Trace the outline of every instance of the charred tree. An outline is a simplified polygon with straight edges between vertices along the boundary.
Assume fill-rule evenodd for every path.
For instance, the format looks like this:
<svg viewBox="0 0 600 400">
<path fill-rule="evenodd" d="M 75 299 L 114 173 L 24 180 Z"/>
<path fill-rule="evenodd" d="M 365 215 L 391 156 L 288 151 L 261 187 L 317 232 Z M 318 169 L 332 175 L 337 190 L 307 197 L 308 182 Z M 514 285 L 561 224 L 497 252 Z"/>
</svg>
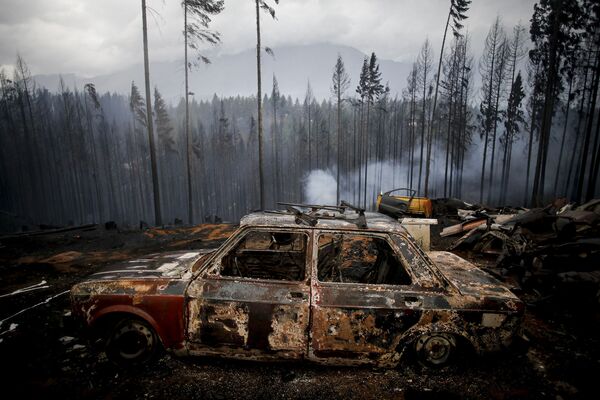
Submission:
<svg viewBox="0 0 600 400">
<path fill-rule="evenodd" d="M 336 204 L 340 204 L 340 186 L 341 158 L 342 118 L 342 103 L 345 92 L 350 87 L 350 80 L 349 76 L 345 70 L 345 67 L 341 56 L 338 55 L 332 78 L 332 86 L 331 91 L 336 100 L 337 123 L 336 126 L 336 148 L 337 152 L 336 161 Z"/>
</svg>

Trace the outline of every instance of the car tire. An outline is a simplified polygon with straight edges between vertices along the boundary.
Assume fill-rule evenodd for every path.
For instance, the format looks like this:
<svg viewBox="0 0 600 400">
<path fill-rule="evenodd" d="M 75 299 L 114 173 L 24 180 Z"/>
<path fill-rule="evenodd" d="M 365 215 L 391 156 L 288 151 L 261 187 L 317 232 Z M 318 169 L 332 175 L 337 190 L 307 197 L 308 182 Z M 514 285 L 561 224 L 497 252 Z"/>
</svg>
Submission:
<svg viewBox="0 0 600 400">
<path fill-rule="evenodd" d="M 133 318 L 126 318 L 117 323 L 109 332 L 106 344 L 106 354 L 109 359 L 119 365 L 125 367 L 130 367 L 148 363 L 155 359 L 160 348 L 160 344 L 158 336 L 152 327 L 146 322 L 142 320 Z"/>
<path fill-rule="evenodd" d="M 455 355 L 457 346 L 455 337 L 453 335 L 444 333 L 433 333 L 419 337 L 415 344 L 416 355 L 420 363 L 428 367 L 439 368 L 448 365 L 453 359 Z"/>
</svg>

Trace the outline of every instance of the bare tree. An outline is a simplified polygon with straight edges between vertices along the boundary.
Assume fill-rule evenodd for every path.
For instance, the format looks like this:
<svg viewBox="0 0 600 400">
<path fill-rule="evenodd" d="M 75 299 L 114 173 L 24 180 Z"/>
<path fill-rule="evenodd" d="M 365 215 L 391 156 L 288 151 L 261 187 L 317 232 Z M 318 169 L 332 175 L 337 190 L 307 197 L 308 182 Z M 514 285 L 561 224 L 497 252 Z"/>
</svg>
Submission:
<svg viewBox="0 0 600 400">
<path fill-rule="evenodd" d="M 529 122 L 528 124 L 529 136 L 527 148 L 527 158 L 526 177 L 524 191 L 523 203 L 525 206 L 529 205 L 529 197 L 528 193 L 530 184 L 534 136 L 539 130 L 539 115 L 542 102 L 542 93 L 539 86 L 535 84 L 541 71 L 540 64 L 536 65 L 530 61 L 527 65 L 528 85 L 532 87 L 528 97 L 527 104 L 528 118 Z"/>
<path fill-rule="evenodd" d="M 498 120 L 498 105 L 496 101 L 499 97 L 499 89 L 498 84 L 503 83 L 497 79 L 503 75 L 498 74 L 499 55 L 505 55 L 504 47 L 505 35 L 498 16 L 489 31 L 485 41 L 484 50 L 479 63 L 479 68 L 482 80 L 482 100 L 480 104 L 480 116 L 481 136 L 483 140 L 483 152 L 482 167 L 480 185 L 480 197 L 479 201 L 483 203 L 484 183 L 488 151 L 488 147 L 490 143 L 490 138 L 494 133 Z"/>
<path fill-rule="evenodd" d="M 491 142 L 492 146 L 489 173 L 489 186 L 487 202 L 491 204 L 494 186 L 493 184 L 495 164 L 496 146 L 498 136 L 497 131 L 498 125 L 502 111 L 500 108 L 501 102 L 505 96 L 508 70 L 507 67 L 509 51 L 508 42 L 503 39 L 498 48 L 498 52 L 496 58 L 496 66 L 493 73 L 493 83 L 495 92 L 493 104 L 494 104 L 493 122 L 492 137 Z"/>
<path fill-rule="evenodd" d="M 433 133 L 433 128 L 436 110 L 439 86 L 444 49 L 448 30 L 450 26 L 455 37 L 460 36 L 460 31 L 463 26 L 461 22 L 468 18 L 466 14 L 469 8 L 471 1 L 469 0 L 451 0 L 443 37 L 438 64 L 435 89 L 431 114 L 429 122 L 429 130 L 430 144 Z M 428 192 L 430 168 L 431 148 L 429 144 L 428 149 L 426 170 L 424 196 L 428 196 Z M 452 18 L 452 26 L 450 24 Z"/>
<path fill-rule="evenodd" d="M 509 97 L 506 111 L 503 112 L 505 130 L 504 134 L 500 139 L 500 143 L 504 145 L 502 169 L 501 181 L 500 200 L 502 204 L 506 201 L 506 195 L 508 191 L 508 186 L 510 174 L 512 151 L 512 146 L 516 139 L 521 127 L 524 122 L 523 112 L 521 109 L 521 104 L 525 94 L 523 88 L 521 75 L 518 73 L 512 85 Z"/>
<path fill-rule="evenodd" d="M 460 108 L 459 101 L 460 86 L 461 86 L 460 80 L 462 72 L 462 64 L 465 64 L 462 60 L 463 52 L 460 37 L 456 37 L 452 44 L 450 52 L 444 62 L 443 72 L 444 76 L 441 84 L 442 88 L 442 93 L 440 109 L 445 116 L 447 121 L 446 132 L 445 166 L 444 171 L 444 197 L 446 197 L 449 189 L 449 180 L 451 173 L 451 151 L 453 148 L 455 125 L 455 120 L 458 114 Z"/>
<path fill-rule="evenodd" d="M 518 96 L 513 90 L 519 90 L 515 86 L 515 76 L 518 64 L 524 57 L 526 53 L 524 46 L 526 38 L 526 32 L 524 27 L 520 23 L 513 27 L 513 33 L 509 43 L 508 56 L 508 67 L 510 71 L 510 88 L 509 103 L 505 115 L 505 122 L 506 134 L 503 140 L 504 148 L 504 152 L 501 177 L 501 184 L 500 199 L 503 204 L 506 200 L 506 196 L 508 185 L 508 179 L 510 174 L 510 170 L 512 147 L 514 137 L 518 132 L 519 124 L 525 121 L 519 121 L 516 126 L 512 118 L 518 116 L 513 112 L 519 110 L 521 100 L 520 98 L 518 107 L 514 108 L 515 104 L 510 103 L 513 92 L 516 97 L 512 97 L 512 101 L 516 101 Z M 517 130 L 509 133 L 508 134 L 509 127 Z M 522 88 L 522 78 L 521 80 L 521 90 Z M 513 109 L 509 110 L 512 105 Z"/>
<path fill-rule="evenodd" d="M 332 93 L 336 99 L 337 111 L 337 158 L 336 198 L 336 204 L 340 204 L 340 175 L 341 165 L 340 161 L 341 157 L 340 155 L 342 130 L 342 107 L 343 95 L 350 85 L 350 78 L 346 71 L 341 55 L 338 55 L 332 78 Z"/>
<path fill-rule="evenodd" d="M 308 80 L 306 92 L 304 100 L 304 108 L 307 115 L 307 144 L 308 170 L 311 171 L 312 169 L 312 145 L 313 139 L 311 133 L 311 131 L 313 116 L 312 112 L 314 99 L 313 93 L 310 82 Z"/>
<path fill-rule="evenodd" d="M 147 25 L 146 8 L 146 0 L 142 0 L 143 41 L 144 57 L 145 92 L 146 98 L 146 116 L 147 122 L 146 126 L 148 134 L 148 139 L 150 151 L 150 157 L 152 176 L 152 181 L 154 205 L 154 209 L 155 225 L 162 225 L 161 208 L 160 193 L 156 155 L 156 151 L 154 139 L 154 133 L 152 115 L 152 110 L 150 86 L 148 50 Z"/>
<path fill-rule="evenodd" d="M 572 46 L 577 47 L 581 45 L 581 34 L 582 10 L 579 2 L 559 0 L 542 0 L 534 9 L 530 27 L 530 35 L 533 43 L 533 47 L 529 54 L 531 61 L 535 64 L 540 66 L 542 73 L 537 74 L 534 84 L 542 95 L 542 106 L 539 118 L 539 142 L 532 191 L 532 200 L 537 207 L 544 202 L 546 170 L 551 138 L 552 123 L 555 112 L 556 100 L 563 89 L 563 76 L 565 71 L 561 69 L 567 55 L 566 50 Z M 586 158 L 587 152 L 583 154 L 582 160 Z"/>
<path fill-rule="evenodd" d="M 364 183 L 363 206 L 367 208 L 367 198 L 368 164 L 370 160 L 370 143 L 371 139 L 370 122 L 370 111 L 372 106 L 384 92 L 384 88 L 381 84 L 381 74 L 379 70 L 379 65 L 375 53 L 372 53 L 368 61 L 366 57 L 365 58 L 359 81 L 356 91 L 360 96 L 361 100 L 361 104 L 366 105 L 366 125 L 363 143 L 363 149 L 365 165 L 364 172 Z"/>
<path fill-rule="evenodd" d="M 592 70 L 592 74 L 596 77 L 591 91 L 597 97 L 600 84 L 600 8 L 597 1 L 591 0 L 585 0 L 584 5 L 590 12 L 585 15 L 587 19 L 586 29 L 586 38 L 590 45 L 590 52 L 595 53 L 596 57 L 595 69 Z M 588 175 L 588 185 L 586 195 L 587 200 L 594 198 L 597 191 L 598 176 L 600 172 L 600 115 L 596 119 L 595 136 L 594 143 L 591 148 L 591 157 Z M 588 125 L 588 131 L 591 135 L 591 126 Z M 595 105 L 590 109 L 595 110 L 596 103 L 592 103 Z"/>
<path fill-rule="evenodd" d="M 273 84 L 271 96 L 271 100 L 273 109 L 273 113 L 271 135 L 271 145 L 273 157 L 274 182 L 273 189 L 273 197 L 276 201 L 280 201 L 280 173 L 279 150 L 279 137 L 281 133 L 278 133 L 277 128 L 277 112 L 278 106 L 281 100 L 281 97 L 277 80 L 274 74 L 273 76 Z"/>
<path fill-rule="evenodd" d="M 562 161 L 566 138 L 567 136 L 567 129 L 569 121 L 569 116 L 571 107 L 571 103 L 575 96 L 573 89 L 575 78 L 575 72 L 576 66 L 572 64 L 571 71 L 567 75 L 568 86 L 567 99 L 563 111 L 564 118 L 563 129 L 562 137 L 560 147 L 558 160 L 556 165 L 556 169 L 554 183 L 554 197 L 558 196 L 558 184 L 560 173 L 562 169 Z"/>
<path fill-rule="evenodd" d="M 417 103 L 416 103 L 418 88 L 418 70 L 417 64 L 415 61 L 407 79 L 407 86 L 405 90 L 405 97 L 404 102 L 409 101 L 409 111 L 408 128 L 410 152 L 408 160 L 409 166 L 407 169 L 407 186 L 411 188 L 413 187 L 414 166 L 414 157 L 416 133 L 416 123 Z"/>
<path fill-rule="evenodd" d="M 428 119 L 428 105 L 432 90 L 430 77 L 432 65 L 432 49 L 429 40 L 427 38 L 422 47 L 417 60 L 418 83 L 421 90 L 421 132 L 419 168 L 418 189 L 419 193 L 421 190 L 422 177 L 423 169 L 425 144 L 429 145 L 427 125 Z"/>
<path fill-rule="evenodd" d="M 265 197 L 264 193 L 265 189 L 264 177 L 263 142 L 263 125 L 262 104 L 261 81 L 261 47 L 260 24 L 260 9 L 262 9 L 268 13 L 275 20 L 275 10 L 264 0 L 255 0 L 256 12 L 256 20 L 257 42 L 256 52 L 257 64 L 257 102 L 258 124 L 258 136 L 259 170 L 259 186 L 260 208 L 265 209 Z M 269 48 L 265 48 L 266 52 L 272 52 Z M 277 5 L 280 0 L 274 0 Z"/>
<path fill-rule="evenodd" d="M 192 225 L 194 220 L 193 211 L 193 200 L 191 156 L 193 145 L 190 133 L 189 108 L 189 97 L 190 95 L 188 77 L 188 72 L 191 68 L 193 64 L 197 65 L 199 61 L 210 64 L 210 60 L 205 56 L 199 53 L 197 59 L 194 63 L 188 61 L 188 48 L 198 52 L 202 43 L 208 43 L 216 46 L 220 41 L 220 33 L 208 29 L 212 16 L 220 13 L 224 7 L 224 0 L 183 0 L 182 5 L 184 12 L 184 52 L 185 74 L 185 126 L 186 148 L 187 181 L 188 203 L 188 223 Z M 190 17 L 191 22 L 188 22 L 188 13 Z"/>
<path fill-rule="evenodd" d="M 472 114 L 470 103 L 472 88 L 473 66 L 473 57 L 469 52 L 469 37 L 465 36 L 461 40 L 462 53 L 461 58 L 461 70 L 459 98 L 459 113 L 457 121 L 458 128 L 457 137 L 455 143 L 455 158 L 456 178 L 455 180 L 456 194 L 459 198 L 462 197 L 462 190 L 465 154 L 468 148 L 472 143 L 472 138 L 475 127 L 471 124 Z M 450 196 L 454 195 L 452 191 L 453 184 L 450 183 Z M 453 182 L 453 177 L 451 172 L 450 181 Z"/>
</svg>

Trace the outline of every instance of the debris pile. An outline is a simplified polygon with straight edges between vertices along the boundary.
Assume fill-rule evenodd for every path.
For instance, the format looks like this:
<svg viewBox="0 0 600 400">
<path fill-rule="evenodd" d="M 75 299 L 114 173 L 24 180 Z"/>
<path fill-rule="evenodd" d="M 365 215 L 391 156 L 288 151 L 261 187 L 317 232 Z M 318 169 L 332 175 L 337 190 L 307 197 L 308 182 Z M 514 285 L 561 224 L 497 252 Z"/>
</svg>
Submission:
<svg viewBox="0 0 600 400">
<path fill-rule="evenodd" d="M 558 199 L 544 208 L 522 209 L 503 208 L 499 209 L 457 209 L 457 215 L 463 222 L 444 228 L 439 236 L 463 235 L 448 248 L 453 251 L 466 251 L 486 257 L 495 257 L 495 264 L 492 272 L 501 275 L 519 286 L 532 288 L 543 297 L 557 294 L 566 291 L 571 294 L 575 291 L 578 297 L 585 296 L 600 304 L 600 199 L 593 200 L 578 207 L 568 204 L 567 199 Z"/>
</svg>

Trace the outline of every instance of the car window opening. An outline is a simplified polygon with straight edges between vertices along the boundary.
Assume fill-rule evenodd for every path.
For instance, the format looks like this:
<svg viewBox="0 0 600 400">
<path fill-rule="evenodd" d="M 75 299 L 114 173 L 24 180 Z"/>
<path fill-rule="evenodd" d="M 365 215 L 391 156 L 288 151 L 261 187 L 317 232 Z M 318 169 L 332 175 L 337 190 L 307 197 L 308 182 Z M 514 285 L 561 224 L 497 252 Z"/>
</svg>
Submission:
<svg viewBox="0 0 600 400">
<path fill-rule="evenodd" d="M 330 282 L 399 285 L 411 285 L 411 279 L 403 265 L 387 241 L 381 238 L 354 234 L 324 234 L 319 236 L 318 266 L 317 264 L 319 282 Z"/>
<path fill-rule="evenodd" d="M 251 231 L 240 241 L 238 245 L 223 257 L 222 262 L 221 275 L 238 277 L 242 278 L 276 280 L 297 281 L 303 280 L 305 275 L 307 235 L 300 233 L 296 233 L 276 231 Z"/>
</svg>

